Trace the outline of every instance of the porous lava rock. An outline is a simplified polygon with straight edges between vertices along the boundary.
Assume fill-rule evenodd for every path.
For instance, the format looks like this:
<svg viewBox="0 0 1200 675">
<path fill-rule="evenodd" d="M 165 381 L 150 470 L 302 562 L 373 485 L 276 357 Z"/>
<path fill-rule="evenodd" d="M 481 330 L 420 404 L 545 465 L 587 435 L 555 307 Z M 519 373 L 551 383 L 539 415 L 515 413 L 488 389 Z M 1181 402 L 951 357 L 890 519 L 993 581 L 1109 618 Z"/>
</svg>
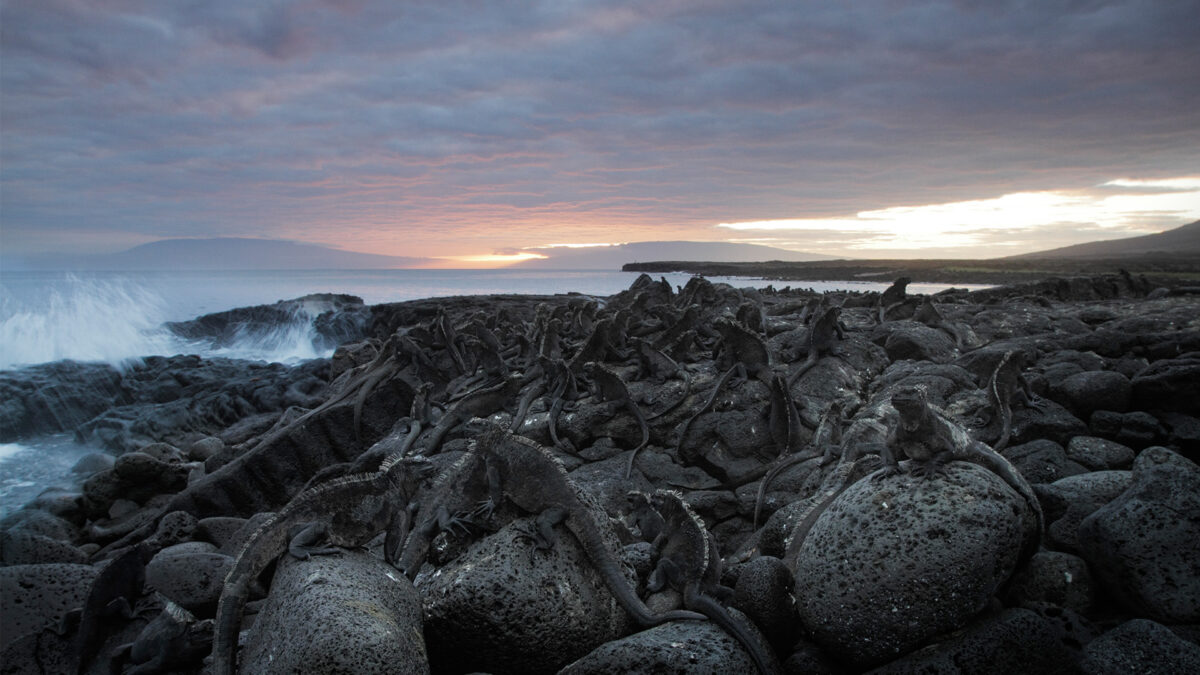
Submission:
<svg viewBox="0 0 1200 675">
<path fill-rule="evenodd" d="M 146 566 L 146 585 L 190 611 L 201 613 L 214 610 L 221 593 L 225 578 L 235 562 L 232 557 L 214 552 L 198 551 L 190 543 L 166 548 L 156 554 Z"/>
<path fill-rule="evenodd" d="M 1055 631 L 1041 616 L 1027 609 L 1013 608 L 977 621 L 963 631 L 868 672 L 874 675 L 912 675 L 934 673 L 1011 673 L 1056 675 L 1063 672 L 1064 666 L 1072 660 L 1068 652 L 1055 638 Z"/>
<path fill-rule="evenodd" d="M 756 667 L 748 652 L 731 636 L 714 623 L 705 621 L 672 621 L 604 644 L 560 670 L 558 675 L 607 675 L 613 673 L 624 673 L 628 675 L 651 675 L 663 673 L 686 673 L 690 675 L 721 675 L 727 673 L 756 673 Z"/>
<path fill-rule="evenodd" d="M 1131 402 L 1132 386 L 1126 375 L 1113 371 L 1086 371 L 1069 376 L 1053 385 L 1051 389 L 1057 400 L 1079 417 L 1085 419 L 1095 410 L 1127 411 Z"/>
<path fill-rule="evenodd" d="M 974 464 L 952 461 L 941 475 L 918 477 L 904 472 L 889 476 L 875 474 L 853 484 L 835 500 L 815 523 L 797 554 L 795 565 L 795 593 L 800 620 L 825 649 L 859 669 L 878 665 L 912 649 L 933 636 L 960 627 L 985 608 L 993 594 L 1013 573 L 1033 518 L 1023 499 L 996 475 Z"/>
<path fill-rule="evenodd" d="M 0 568 L 0 604 L 3 608 L 4 641 L 58 624 L 67 612 L 83 605 L 99 568 L 88 565 L 55 563 L 19 565 Z"/>
<path fill-rule="evenodd" d="M 1178 454 L 1162 447 L 1152 447 L 1142 451 L 1133 465 L 1132 484 L 1124 493 L 1093 513 L 1081 522 L 1078 533 L 1080 547 L 1105 588 L 1126 606 L 1139 615 L 1170 623 L 1200 623 L 1200 556 L 1196 556 L 1196 542 L 1200 540 L 1200 467 Z"/>
<path fill-rule="evenodd" d="M 1150 675 L 1171 675 L 1200 672 L 1200 646 L 1180 638 L 1164 625 L 1145 619 L 1132 619 L 1111 630 L 1092 641 L 1084 648 L 1084 656 L 1081 665 L 1084 672 L 1095 675 L 1124 675 L 1130 673 Z"/>
<path fill-rule="evenodd" d="M 416 584 L 424 600 L 426 642 L 433 669 L 451 672 L 486 671 L 492 673 L 551 673 L 602 644 L 626 634 L 630 621 L 573 536 L 562 527 L 557 541 L 549 550 L 534 550 L 528 536 L 534 524 L 533 518 L 518 518 L 494 534 L 471 544 L 461 555 L 427 576 L 418 576 Z M 614 560 L 618 560 L 619 548 L 613 540 Z"/>
<path fill-rule="evenodd" d="M 321 674 L 344 673 L 364 674 L 407 673 L 418 675 L 429 672 L 422 635 L 421 600 L 410 582 L 397 570 L 364 552 L 347 551 L 300 560 L 283 555 L 268 597 L 249 634 L 239 662 L 241 672 L 269 674 L 296 673 Z"/>
</svg>

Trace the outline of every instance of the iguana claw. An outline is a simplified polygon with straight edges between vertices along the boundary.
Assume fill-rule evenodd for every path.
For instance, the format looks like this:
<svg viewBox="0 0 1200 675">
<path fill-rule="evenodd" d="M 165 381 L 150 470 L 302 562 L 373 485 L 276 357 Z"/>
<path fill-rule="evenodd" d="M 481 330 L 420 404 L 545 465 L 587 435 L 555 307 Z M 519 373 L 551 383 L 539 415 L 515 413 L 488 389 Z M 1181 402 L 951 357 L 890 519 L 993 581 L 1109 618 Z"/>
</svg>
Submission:
<svg viewBox="0 0 1200 675">
<path fill-rule="evenodd" d="M 535 555 L 537 550 L 543 547 L 539 537 L 535 533 L 522 529 L 518 529 L 514 536 L 514 541 L 517 541 L 529 544 L 528 555 L 532 565 L 536 560 Z"/>
<path fill-rule="evenodd" d="M 888 464 L 877 470 L 871 480 L 878 480 L 888 478 L 897 475 L 901 472 L 899 466 L 895 464 Z"/>
<path fill-rule="evenodd" d="M 465 517 L 457 515 L 451 517 L 446 523 L 442 530 L 460 536 L 465 536 L 470 533 L 471 526 L 473 522 L 470 517 L 471 514 L 467 514 Z"/>
<path fill-rule="evenodd" d="M 496 506 L 495 502 L 490 498 L 478 503 L 476 507 L 471 513 L 472 516 L 476 516 L 486 520 L 491 518 L 495 510 Z"/>
<path fill-rule="evenodd" d="M 910 469 L 910 473 L 915 476 L 922 477 L 930 477 L 938 475 L 944 475 L 946 470 L 943 462 L 938 460 L 932 460 L 925 462 L 914 462 Z"/>
</svg>

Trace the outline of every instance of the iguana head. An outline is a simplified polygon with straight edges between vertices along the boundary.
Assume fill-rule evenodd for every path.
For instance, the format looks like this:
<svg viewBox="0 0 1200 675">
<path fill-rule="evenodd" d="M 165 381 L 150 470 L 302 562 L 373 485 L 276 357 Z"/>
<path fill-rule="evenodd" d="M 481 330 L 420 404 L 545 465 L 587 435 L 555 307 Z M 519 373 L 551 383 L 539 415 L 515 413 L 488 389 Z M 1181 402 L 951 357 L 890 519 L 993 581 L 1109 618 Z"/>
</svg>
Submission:
<svg viewBox="0 0 1200 675">
<path fill-rule="evenodd" d="M 831 419 L 840 419 L 843 414 L 843 402 L 835 398 L 830 404 L 826 412 L 826 416 Z"/>
<path fill-rule="evenodd" d="M 649 501 L 652 508 L 657 511 L 665 518 L 670 520 L 673 515 L 678 515 L 686 510 L 685 504 L 683 496 L 680 492 L 674 490 L 658 489 L 650 496 Z"/>
<path fill-rule="evenodd" d="M 905 430 L 913 431 L 918 428 L 928 408 L 928 401 L 926 389 L 920 386 L 906 386 L 897 389 L 892 395 L 891 403 L 900 415 L 900 423 Z"/>
<path fill-rule="evenodd" d="M 636 509 L 650 504 L 650 496 L 643 492 L 635 490 L 627 492 L 626 499 L 627 503 L 631 509 Z"/>
<path fill-rule="evenodd" d="M 411 493 L 416 491 L 420 484 L 432 478 L 436 473 L 436 466 L 425 457 L 417 455 L 409 457 L 386 459 L 381 466 L 381 470 L 385 472 L 391 481 L 399 487 L 403 487 L 407 493 Z"/>
<path fill-rule="evenodd" d="M 466 432 L 473 440 L 476 451 L 482 454 L 492 451 L 501 440 L 510 433 L 505 427 L 491 419 L 480 418 L 476 417 L 468 421 L 465 425 Z"/>
<path fill-rule="evenodd" d="M 1006 351 L 997 366 L 998 370 L 1006 366 L 1018 372 L 1024 369 L 1026 362 L 1026 353 L 1022 350 L 1017 349 Z"/>
</svg>

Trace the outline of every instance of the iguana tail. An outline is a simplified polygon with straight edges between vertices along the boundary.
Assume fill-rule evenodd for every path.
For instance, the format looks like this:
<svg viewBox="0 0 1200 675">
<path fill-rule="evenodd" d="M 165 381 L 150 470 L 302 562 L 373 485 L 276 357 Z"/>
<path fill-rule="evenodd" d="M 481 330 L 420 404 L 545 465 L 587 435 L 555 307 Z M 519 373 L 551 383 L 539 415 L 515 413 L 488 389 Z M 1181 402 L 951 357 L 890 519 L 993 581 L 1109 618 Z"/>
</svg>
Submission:
<svg viewBox="0 0 1200 675">
<path fill-rule="evenodd" d="M 1011 406 L 1008 401 L 1001 398 L 998 405 L 1002 425 L 1000 435 L 992 449 L 998 452 L 1005 447 L 1010 439 L 1012 426 L 1012 411 Z"/>
<path fill-rule="evenodd" d="M 578 517 L 571 515 L 566 519 L 566 525 L 578 540 L 586 555 L 616 600 L 641 627 L 649 627 L 674 620 L 703 620 L 705 615 L 685 610 L 676 610 L 654 615 L 635 593 L 622 573 L 617 558 L 604 542 L 589 514 Z"/>
<path fill-rule="evenodd" d="M 628 480 L 632 473 L 635 459 L 639 450 L 646 446 L 649 440 L 649 430 L 647 420 L 637 404 L 631 399 L 626 399 L 625 403 L 638 420 L 642 433 L 642 439 L 638 446 L 634 448 L 630 455 L 626 469 L 625 475 L 625 479 Z"/>
<path fill-rule="evenodd" d="M 816 365 L 820 357 L 818 351 L 814 348 L 812 348 L 800 368 L 787 378 L 787 385 L 789 389 L 798 381 L 803 374 Z"/>
<path fill-rule="evenodd" d="M 712 407 L 718 396 L 720 391 L 737 369 L 736 363 L 719 378 L 709 398 L 701 408 L 684 422 L 680 429 L 678 439 L 677 452 L 682 457 L 688 457 L 683 451 L 683 448 L 688 430 L 695 419 Z"/>
<path fill-rule="evenodd" d="M 289 533 L 282 516 L 268 519 L 249 539 L 225 579 L 214 622 L 214 633 L 212 653 L 213 675 L 234 675 L 236 671 L 237 647 L 243 609 L 248 599 L 250 586 L 267 565 L 287 547 Z"/>
<path fill-rule="evenodd" d="M 782 472 L 798 463 L 814 458 L 810 453 L 788 455 L 780 459 L 766 474 L 760 483 L 756 496 L 752 525 L 752 530 L 757 530 L 762 507 L 769 484 Z"/>
<path fill-rule="evenodd" d="M 397 370 L 396 363 L 394 357 L 384 362 L 375 372 L 370 373 L 360 387 L 356 394 L 353 411 L 353 427 L 355 439 L 361 447 L 363 443 L 361 433 L 361 426 L 362 410 L 367 399 L 374 389 L 386 378 Z"/>
<path fill-rule="evenodd" d="M 675 410 L 691 393 L 691 375 L 681 367 L 679 372 L 681 372 L 684 380 L 684 390 L 680 397 L 665 409 L 648 417 L 647 420 L 654 420 L 664 416 Z"/>
<path fill-rule="evenodd" d="M 858 460 L 852 462 L 844 461 L 838 464 L 823 484 L 824 488 L 820 494 L 820 500 L 812 505 L 801 521 L 794 528 L 785 555 L 785 562 L 790 568 L 795 569 L 795 561 L 803 544 L 812 528 L 821 515 L 826 511 L 827 507 L 851 485 L 850 477 L 853 473 Z"/>
<path fill-rule="evenodd" d="M 761 643 L 753 637 L 745 625 L 733 618 L 726 609 L 712 598 L 699 591 L 698 582 L 691 582 L 685 590 L 684 605 L 701 613 L 737 640 L 750 655 L 761 675 L 773 675 L 781 671 L 774 655 L 763 648 Z"/>
</svg>

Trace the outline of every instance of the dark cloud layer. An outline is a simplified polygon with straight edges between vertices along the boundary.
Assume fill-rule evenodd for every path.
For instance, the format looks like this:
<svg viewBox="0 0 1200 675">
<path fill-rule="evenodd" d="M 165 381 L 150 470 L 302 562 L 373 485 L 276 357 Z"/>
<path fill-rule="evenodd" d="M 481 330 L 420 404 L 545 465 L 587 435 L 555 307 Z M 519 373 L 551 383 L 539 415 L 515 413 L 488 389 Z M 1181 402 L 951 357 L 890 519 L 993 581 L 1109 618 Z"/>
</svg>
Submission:
<svg viewBox="0 0 1200 675">
<path fill-rule="evenodd" d="M 289 237 L 396 255 L 480 252 L 564 241 L 725 238 L 717 223 L 851 214 L 894 206 L 990 198 L 1015 191 L 1088 189 L 1112 179 L 1200 175 L 1200 57 L 1194 28 L 1200 2 L 1177 1 L 737 2 L 674 0 L 659 2 L 318 2 L 18 0 L 4 3 L 0 20 L 0 165 L 3 245 L 9 252 L 133 243 L 177 235 Z"/>
</svg>

